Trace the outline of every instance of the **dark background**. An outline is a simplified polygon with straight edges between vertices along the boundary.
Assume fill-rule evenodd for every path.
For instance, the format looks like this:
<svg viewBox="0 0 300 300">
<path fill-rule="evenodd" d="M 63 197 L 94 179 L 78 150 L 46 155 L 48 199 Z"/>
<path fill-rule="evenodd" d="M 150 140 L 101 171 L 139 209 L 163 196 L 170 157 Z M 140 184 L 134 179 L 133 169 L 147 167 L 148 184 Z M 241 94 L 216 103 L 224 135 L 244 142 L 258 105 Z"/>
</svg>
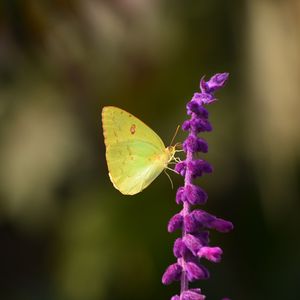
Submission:
<svg viewBox="0 0 300 300">
<path fill-rule="evenodd" d="M 220 101 L 209 108 L 214 131 L 206 135 L 211 151 L 204 157 L 214 165 L 215 173 L 198 180 L 210 195 L 206 210 L 235 223 L 235 230 L 227 235 L 212 233 L 212 244 L 223 247 L 224 255 L 221 264 L 206 263 L 212 274 L 210 280 L 196 283 L 210 299 L 221 299 L 224 295 L 236 300 L 296 300 L 300 299 L 299 275 L 300 257 L 299 181 L 300 177 L 299 143 L 300 41 L 300 4 L 298 0 L 189 1 L 145 0 L 52 0 L 0 0 L 0 300 L 137 300 L 168 299 L 180 289 L 178 284 L 166 287 L 161 284 L 161 276 L 168 264 L 173 263 L 172 244 L 178 234 L 168 234 L 166 228 L 167 220 L 180 208 L 174 203 L 175 195 L 166 176 L 162 175 L 142 193 L 132 197 L 121 195 L 109 181 L 105 159 L 100 113 L 104 105 L 119 106 L 139 117 L 158 133 L 168 145 L 177 125 L 185 119 L 185 105 L 199 86 L 200 77 L 226 71 L 230 73 L 229 83 L 217 95 Z M 181 177 L 171 174 L 176 188 L 183 182 Z M 184 139 L 184 133 L 180 133 L 176 141 Z"/>
</svg>

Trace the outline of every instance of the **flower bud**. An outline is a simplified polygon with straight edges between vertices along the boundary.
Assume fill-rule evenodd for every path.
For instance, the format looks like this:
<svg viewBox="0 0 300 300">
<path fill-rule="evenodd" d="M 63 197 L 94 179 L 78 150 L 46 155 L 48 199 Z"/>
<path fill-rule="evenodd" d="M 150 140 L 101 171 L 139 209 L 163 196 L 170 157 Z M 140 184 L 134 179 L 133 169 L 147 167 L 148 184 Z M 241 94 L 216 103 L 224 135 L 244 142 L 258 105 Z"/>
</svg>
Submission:
<svg viewBox="0 0 300 300">
<path fill-rule="evenodd" d="M 182 267 L 177 263 L 170 265 L 166 270 L 164 274 L 163 273 L 162 282 L 163 284 L 168 285 L 172 283 L 173 281 L 177 281 L 181 279 L 180 278 L 182 271 Z"/>
<path fill-rule="evenodd" d="M 171 232 L 169 233 L 176 231 L 174 230 L 180 229 L 182 228 L 183 220 L 183 216 L 179 213 L 177 214 L 175 214 L 170 220 L 168 224 L 168 232 Z"/>
<path fill-rule="evenodd" d="M 210 261 L 214 262 L 218 262 L 222 259 L 221 258 L 223 252 L 221 248 L 219 247 L 207 247 L 205 246 L 201 248 L 200 249 L 197 254 L 201 259 L 203 257 Z"/>
</svg>

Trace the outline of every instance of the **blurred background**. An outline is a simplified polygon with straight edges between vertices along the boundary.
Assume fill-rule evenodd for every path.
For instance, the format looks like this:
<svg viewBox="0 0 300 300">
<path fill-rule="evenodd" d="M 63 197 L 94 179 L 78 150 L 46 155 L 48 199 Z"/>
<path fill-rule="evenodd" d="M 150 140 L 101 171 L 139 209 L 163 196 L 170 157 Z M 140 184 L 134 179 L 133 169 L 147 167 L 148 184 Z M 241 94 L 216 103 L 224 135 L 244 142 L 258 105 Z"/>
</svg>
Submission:
<svg viewBox="0 0 300 300">
<path fill-rule="evenodd" d="M 224 296 L 237 300 L 300 299 L 299 274 L 300 261 L 299 214 L 300 161 L 299 156 L 300 128 L 300 2 L 296 0 L 237 0 L 227 1 L 209 0 L 174 1 L 158 0 L 0 0 L 0 300 L 133 300 L 168 299 L 180 289 L 178 284 L 166 287 L 161 284 L 161 277 L 167 265 L 173 262 L 172 246 L 177 234 L 167 234 L 167 221 L 180 208 L 174 203 L 175 195 L 166 176 L 162 175 L 142 193 L 132 197 L 121 195 L 109 181 L 106 164 L 100 113 L 104 105 L 119 106 L 139 117 L 158 133 L 168 145 L 176 128 L 185 118 L 185 105 L 199 86 L 199 80 L 204 75 L 208 78 L 218 72 L 230 72 L 230 81 L 217 95 L 220 100 L 209 108 L 214 131 L 206 135 L 211 151 L 204 157 L 214 165 L 215 173 L 198 181 L 208 191 L 209 200 L 205 210 L 234 222 L 235 230 L 225 235 L 212 232 L 212 244 L 221 246 L 224 251 L 223 261 L 217 265 L 206 263 L 211 272 L 211 279 L 197 284 L 209 299 L 220 299 Z M 176 188 L 182 183 L 182 178 L 171 173 Z M 185 133 L 180 133 L 176 141 L 182 141 Z"/>
</svg>

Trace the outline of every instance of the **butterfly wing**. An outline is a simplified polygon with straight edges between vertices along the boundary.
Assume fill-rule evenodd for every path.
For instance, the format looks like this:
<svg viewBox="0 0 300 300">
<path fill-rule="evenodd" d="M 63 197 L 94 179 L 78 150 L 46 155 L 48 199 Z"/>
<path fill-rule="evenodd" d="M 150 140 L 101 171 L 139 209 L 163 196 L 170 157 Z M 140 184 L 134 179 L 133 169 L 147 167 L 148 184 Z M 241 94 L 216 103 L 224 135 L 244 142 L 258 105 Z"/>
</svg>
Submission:
<svg viewBox="0 0 300 300">
<path fill-rule="evenodd" d="M 103 108 L 102 115 L 103 130 L 106 148 L 106 158 L 108 166 L 110 179 L 115 187 L 123 194 L 132 195 L 138 193 L 148 186 L 165 168 L 168 161 L 168 156 L 166 153 L 164 144 L 158 135 L 149 127 L 131 114 L 117 107 L 108 106 Z"/>
</svg>

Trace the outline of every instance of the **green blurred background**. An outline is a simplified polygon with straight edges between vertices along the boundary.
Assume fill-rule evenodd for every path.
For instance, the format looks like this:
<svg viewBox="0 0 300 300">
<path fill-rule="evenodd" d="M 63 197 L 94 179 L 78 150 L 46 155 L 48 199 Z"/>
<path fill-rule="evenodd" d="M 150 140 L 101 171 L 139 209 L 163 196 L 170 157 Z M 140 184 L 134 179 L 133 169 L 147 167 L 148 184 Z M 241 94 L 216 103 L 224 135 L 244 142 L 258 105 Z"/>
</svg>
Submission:
<svg viewBox="0 0 300 300">
<path fill-rule="evenodd" d="M 300 237 L 299 197 L 300 169 L 299 151 L 300 131 L 300 4 L 299 0 L 235 0 L 231 1 L 209 0 L 172 1 L 162 0 L 0 0 L 0 300 L 139 300 L 168 299 L 180 289 L 177 283 L 165 288 L 161 283 L 161 276 L 168 264 L 173 263 L 172 244 L 177 234 L 167 234 L 166 222 L 179 208 L 174 202 L 175 195 L 166 176 L 162 175 L 142 193 L 132 197 L 121 195 L 109 181 L 105 159 L 100 113 L 103 105 L 114 105 L 126 109 L 143 120 L 160 135 L 167 145 L 170 141 L 177 125 L 185 119 L 185 105 L 198 88 L 200 78 L 205 74 L 209 77 L 215 73 L 229 71 L 231 76 L 227 86 L 217 94 L 220 101 L 210 107 L 214 131 L 207 136 L 211 150 L 206 158 L 216 168 L 214 173 L 199 180 L 210 196 L 206 210 L 235 223 L 234 231 L 225 235 L 212 233 L 212 244 L 224 248 L 223 260 L 219 265 L 207 264 L 212 276 L 208 281 L 196 283 L 210 299 L 219 299 L 223 296 L 241 300 L 262 300 L 271 299 L 300 300 Z M 171 173 L 176 188 L 183 179 Z M 180 132 L 177 142 L 185 137 Z"/>
</svg>

